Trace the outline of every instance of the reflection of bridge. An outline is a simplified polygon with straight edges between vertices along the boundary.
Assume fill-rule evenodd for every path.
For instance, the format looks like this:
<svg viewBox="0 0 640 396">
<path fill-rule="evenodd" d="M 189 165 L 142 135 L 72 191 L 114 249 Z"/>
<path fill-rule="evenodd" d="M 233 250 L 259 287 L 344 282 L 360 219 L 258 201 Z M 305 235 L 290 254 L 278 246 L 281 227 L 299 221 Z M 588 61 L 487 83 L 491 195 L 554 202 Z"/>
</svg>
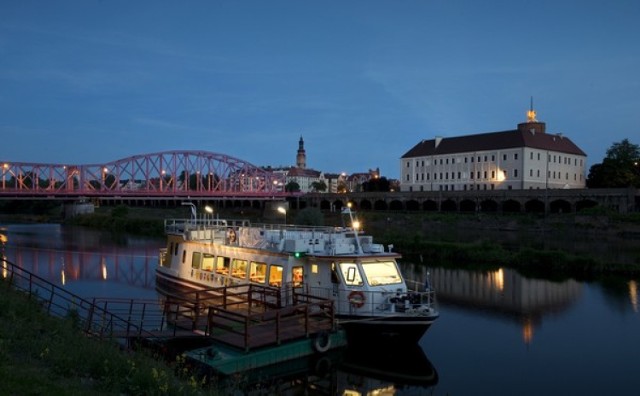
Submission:
<svg viewBox="0 0 640 396">
<path fill-rule="evenodd" d="M 271 198 L 284 195 L 284 177 L 253 165 L 248 162 L 227 155 L 201 151 L 170 151 L 150 154 L 138 155 L 107 163 L 83 165 L 0 162 L 0 197 L 11 198 L 34 198 L 121 197 L 125 198 L 198 197 L 228 197 Z"/>
</svg>

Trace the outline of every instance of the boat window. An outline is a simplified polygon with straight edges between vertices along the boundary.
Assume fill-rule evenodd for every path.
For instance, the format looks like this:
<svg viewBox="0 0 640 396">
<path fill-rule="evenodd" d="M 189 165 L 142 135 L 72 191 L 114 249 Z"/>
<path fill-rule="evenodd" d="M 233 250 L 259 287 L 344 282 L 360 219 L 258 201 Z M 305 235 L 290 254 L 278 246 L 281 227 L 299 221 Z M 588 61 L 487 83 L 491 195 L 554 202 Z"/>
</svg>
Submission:
<svg viewBox="0 0 640 396">
<path fill-rule="evenodd" d="M 245 260 L 234 259 L 232 266 L 232 276 L 236 278 L 246 278 L 247 274 L 247 261 Z"/>
<path fill-rule="evenodd" d="M 266 278 L 267 266 L 265 263 L 257 262 L 252 261 L 250 267 L 250 280 L 254 282 L 261 283 L 265 283 Z"/>
<path fill-rule="evenodd" d="M 303 283 L 303 267 L 301 266 L 297 266 L 292 268 L 292 281 L 293 287 L 302 287 Z"/>
<path fill-rule="evenodd" d="M 199 252 L 193 252 L 192 257 L 192 263 L 191 265 L 193 269 L 200 269 L 202 257 L 202 254 Z"/>
<path fill-rule="evenodd" d="M 357 266 L 355 263 L 340 263 L 339 265 L 341 274 L 345 280 L 346 285 L 357 286 L 363 286 L 363 281 Z"/>
<path fill-rule="evenodd" d="M 183 250 L 182 259 L 182 263 L 184 264 L 186 260 L 186 250 Z"/>
<path fill-rule="evenodd" d="M 207 271 L 213 271 L 214 265 L 214 256 L 210 254 L 204 253 L 202 256 L 202 262 L 201 266 L 202 270 Z"/>
<path fill-rule="evenodd" d="M 396 284 L 403 282 L 395 261 L 386 261 L 384 262 L 378 262 L 362 263 L 362 268 L 369 285 L 374 286 Z"/>
<path fill-rule="evenodd" d="M 178 252 L 178 248 L 179 244 L 177 243 L 176 242 L 173 248 L 174 249 L 173 252 L 174 256 L 177 256 Z"/>
<path fill-rule="evenodd" d="M 279 287 L 282 285 L 283 267 L 278 265 L 272 265 L 270 266 L 269 277 L 269 286 L 274 286 Z"/>
<path fill-rule="evenodd" d="M 225 275 L 229 273 L 229 269 L 230 259 L 227 257 L 218 256 L 217 258 L 216 256 L 216 272 L 221 274 L 225 274 Z"/>
</svg>

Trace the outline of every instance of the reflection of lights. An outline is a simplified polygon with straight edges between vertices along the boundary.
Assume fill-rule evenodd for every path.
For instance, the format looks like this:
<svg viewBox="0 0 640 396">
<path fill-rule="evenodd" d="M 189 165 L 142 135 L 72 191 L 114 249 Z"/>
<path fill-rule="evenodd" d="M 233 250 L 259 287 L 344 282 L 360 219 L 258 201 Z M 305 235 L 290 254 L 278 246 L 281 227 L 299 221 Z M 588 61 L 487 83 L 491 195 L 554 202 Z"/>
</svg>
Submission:
<svg viewBox="0 0 640 396">
<path fill-rule="evenodd" d="M 501 268 L 496 271 L 492 273 L 491 274 L 491 285 L 493 286 L 501 292 L 504 290 L 504 276 L 503 269 Z"/>
<path fill-rule="evenodd" d="M 8 242 L 8 237 L 4 234 L 0 233 L 0 243 L 4 243 L 3 244 Z"/>
<path fill-rule="evenodd" d="M 6 262 L 4 257 L 0 257 L 0 260 L 2 260 L 2 276 L 3 278 L 7 278 L 8 276 L 8 269 L 7 262 Z"/>
<path fill-rule="evenodd" d="M 636 281 L 635 280 L 631 280 L 630 282 L 629 280 L 629 295 L 630 299 L 634 312 L 638 312 L 638 286 Z"/>
<path fill-rule="evenodd" d="M 505 175 L 505 171 L 498 169 L 497 174 L 497 181 L 501 182 L 505 180 L 506 179 Z"/>
<path fill-rule="evenodd" d="M 101 262 L 102 278 L 104 280 L 108 279 L 107 278 L 107 268 L 105 258 L 102 258 Z"/>
<path fill-rule="evenodd" d="M 523 339 L 525 343 L 527 345 L 531 343 L 533 337 L 534 329 L 533 323 L 531 319 L 531 318 L 526 317 L 524 321 L 523 326 Z"/>
<path fill-rule="evenodd" d="M 360 222 L 358 220 L 354 220 L 352 224 L 352 226 L 354 230 L 358 230 L 360 227 Z"/>
</svg>

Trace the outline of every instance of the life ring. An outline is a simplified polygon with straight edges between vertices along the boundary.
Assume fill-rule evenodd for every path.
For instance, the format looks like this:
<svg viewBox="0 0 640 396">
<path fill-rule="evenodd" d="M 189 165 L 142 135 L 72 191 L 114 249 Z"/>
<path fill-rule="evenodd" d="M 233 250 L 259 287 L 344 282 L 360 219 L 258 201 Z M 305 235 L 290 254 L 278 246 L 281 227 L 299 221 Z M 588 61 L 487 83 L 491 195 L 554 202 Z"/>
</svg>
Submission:
<svg viewBox="0 0 640 396">
<path fill-rule="evenodd" d="M 236 233 L 234 229 L 233 228 L 229 228 L 227 232 L 227 235 L 229 243 L 235 243 L 236 239 Z"/>
<path fill-rule="evenodd" d="M 363 306 L 365 302 L 365 296 L 363 292 L 361 291 L 352 291 L 348 296 L 348 300 L 350 304 L 354 306 L 355 308 L 359 308 Z"/>
<path fill-rule="evenodd" d="M 331 345 L 331 339 L 328 333 L 324 332 L 320 332 L 316 337 L 313 344 L 314 350 L 319 353 L 323 353 L 328 351 L 330 349 Z"/>
</svg>

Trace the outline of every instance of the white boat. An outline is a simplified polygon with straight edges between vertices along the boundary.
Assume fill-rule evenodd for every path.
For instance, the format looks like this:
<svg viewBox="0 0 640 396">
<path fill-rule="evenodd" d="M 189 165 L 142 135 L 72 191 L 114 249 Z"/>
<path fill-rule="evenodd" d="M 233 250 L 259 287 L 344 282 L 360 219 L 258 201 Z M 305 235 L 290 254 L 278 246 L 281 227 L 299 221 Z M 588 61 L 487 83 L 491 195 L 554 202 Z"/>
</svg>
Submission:
<svg viewBox="0 0 640 396">
<path fill-rule="evenodd" d="M 421 280 L 411 291 L 402 275 L 397 262 L 401 255 L 373 242 L 373 238 L 361 232 L 351 212 L 347 209 L 353 227 L 320 227 L 271 224 L 251 224 L 245 220 L 229 220 L 205 218 L 175 219 L 165 220 L 167 246 L 160 251 L 159 265 L 156 271 L 157 290 L 164 295 L 225 286 L 255 284 L 277 290 L 277 306 L 296 305 L 296 294 L 306 294 L 333 301 L 337 325 L 345 329 L 349 343 L 367 342 L 382 338 L 393 342 L 416 343 L 438 317 L 434 291 L 429 289 L 428 280 Z"/>
</svg>

